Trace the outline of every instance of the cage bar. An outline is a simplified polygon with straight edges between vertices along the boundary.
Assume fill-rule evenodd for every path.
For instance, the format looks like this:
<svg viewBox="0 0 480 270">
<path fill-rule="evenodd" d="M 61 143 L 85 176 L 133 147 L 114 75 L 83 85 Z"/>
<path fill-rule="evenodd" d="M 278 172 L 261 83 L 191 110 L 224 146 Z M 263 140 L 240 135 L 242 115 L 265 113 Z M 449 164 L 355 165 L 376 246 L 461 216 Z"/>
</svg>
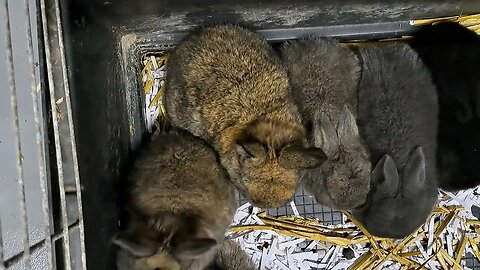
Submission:
<svg viewBox="0 0 480 270">
<path fill-rule="evenodd" d="M 64 94 L 67 112 L 68 126 L 72 156 L 74 180 L 76 189 L 77 207 L 78 214 L 80 246 L 81 261 L 82 269 L 86 269 L 86 258 L 85 247 L 83 211 L 81 192 L 81 186 L 78 165 L 78 161 L 74 128 L 73 119 L 73 115 L 71 105 L 70 89 L 67 70 L 67 66 L 65 52 L 63 32 L 59 0 L 55 0 L 55 18 L 56 18 L 59 43 L 60 56 L 64 86 Z M 62 186 L 66 189 L 65 185 Z"/>
<path fill-rule="evenodd" d="M 62 154 L 61 147 L 59 143 L 60 139 L 59 132 L 59 125 L 56 112 L 54 109 L 51 115 L 54 132 L 55 148 L 58 178 L 58 184 L 60 192 L 60 200 L 61 216 L 60 216 L 62 231 L 61 233 L 63 254 L 64 258 L 64 266 L 66 270 L 71 270 L 69 242 L 68 225 L 67 213 L 64 186 L 64 179 L 62 161 Z M 54 41 L 54 38 L 50 39 L 49 32 L 49 24 L 47 20 L 47 7 L 45 0 L 40 0 L 41 6 L 40 5 L 42 19 L 42 23 L 44 31 L 43 32 L 45 44 L 45 48 L 47 72 L 48 81 L 50 89 L 50 100 L 52 108 L 56 105 L 54 91 L 55 87 L 62 87 L 56 85 L 53 78 L 54 67 L 51 62 L 52 56 L 51 47 L 54 44 L 49 44 L 49 42 Z"/>
<path fill-rule="evenodd" d="M 47 246 L 47 241 L 51 243 L 64 238 L 63 232 L 60 232 L 47 237 L 43 240 L 29 247 L 30 253 L 31 254 Z M 20 253 L 15 255 L 6 261 L 4 265 L 7 269 L 12 266 L 17 264 L 20 261 L 30 256 L 28 253 L 28 255 L 23 252 Z M 76 229 L 80 226 L 78 221 L 68 226 L 68 230 L 71 231 Z M 48 268 L 51 269 L 55 269 L 53 268 Z"/>
<path fill-rule="evenodd" d="M 78 165 L 74 131 L 67 70 L 67 66 L 65 58 L 65 50 L 63 42 L 63 35 L 59 1 L 57 0 L 41 0 L 40 5 L 45 46 L 45 51 L 50 100 L 52 108 L 52 118 L 58 178 L 58 184 L 60 200 L 60 215 L 62 246 L 62 253 L 64 262 L 64 266 L 66 270 L 72 269 L 71 261 L 70 238 L 69 232 L 73 229 L 68 224 L 68 216 L 66 197 L 66 184 L 65 172 L 73 174 L 75 186 L 78 212 L 77 226 L 80 234 L 80 240 L 81 268 L 86 270 L 86 260 L 85 249 L 83 217 L 81 195 L 81 187 L 79 179 Z M 52 59 L 60 61 L 60 65 L 52 65 Z M 63 100 L 61 107 L 56 101 Z M 71 165 L 64 160 L 71 161 L 73 165 Z M 58 108 L 60 115 L 55 114 Z M 61 115 L 66 115 L 66 118 Z"/>
<path fill-rule="evenodd" d="M 6 54 L 7 72 L 10 94 L 12 125 L 12 129 L 14 133 L 14 140 L 16 160 L 17 178 L 20 200 L 20 214 L 22 230 L 22 240 L 24 248 L 24 254 L 26 254 L 24 262 L 25 269 L 30 269 L 31 266 L 28 225 L 26 203 L 26 199 L 24 181 L 23 161 L 21 144 L 20 139 L 20 132 L 18 116 L 18 109 L 17 94 L 14 75 L 15 73 L 13 59 L 12 42 L 11 37 L 10 18 L 8 0 L 4 0 L 2 6 L 3 11 L 5 15 L 4 19 L 6 34 L 5 38 L 6 42 Z"/>
<path fill-rule="evenodd" d="M 39 178 L 42 197 L 42 207 L 44 218 L 44 223 L 45 247 L 47 250 L 47 265 L 48 269 L 53 269 L 52 243 L 51 239 L 49 199 L 46 166 L 46 158 L 47 154 L 45 150 L 44 134 L 46 134 L 44 128 L 41 116 L 41 106 L 40 102 L 41 98 L 37 91 L 35 82 L 35 69 L 34 65 L 32 31 L 30 16 L 30 6 L 28 0 L 24 0 L 24 14 L 26 17 L 27 40 L 28 44 L 27 48 L 28 58 L 28 63 L 30 68 L 31 84 L 31 94 L 33 107 L 37 144 L 37 156 L 39 164 Z"/>
</svg>

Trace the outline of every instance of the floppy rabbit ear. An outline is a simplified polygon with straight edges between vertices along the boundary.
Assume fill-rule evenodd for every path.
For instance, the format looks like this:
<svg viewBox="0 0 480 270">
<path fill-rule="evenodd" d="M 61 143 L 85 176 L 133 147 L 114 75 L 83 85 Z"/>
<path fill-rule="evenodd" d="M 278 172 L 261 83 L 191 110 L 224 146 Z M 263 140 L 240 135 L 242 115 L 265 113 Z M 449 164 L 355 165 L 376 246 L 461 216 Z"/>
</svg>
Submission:
<svg viewBox="0 0 480 270">
<path fill-rule="evenodd" d="M 411 154 L 409 158 L 405 167 L 405 174 L 403 178 L 404 190 L 405 193 L 412 192 L 417 189 L 425 185 L 426 175 L 426 169 L 425 158 L 424 153 L 422 147 L 417 147 Z"/>
<path fill-rule="evenodd" d="M 281 166 L 285 168 L 292 169 L 306 169 L 318 167 L 323 164 L 323 163 L 327 158 L 324 152 L 319 148 L 309 147 L 311 148 L 306 148 L 302 146 L 297 144 L 293 144 L 285 147 L 281 150 L 278 159 Z"/>
<path fill-rule="evenodd" d="M 265 157 L 266 155 L 266 150 L 262 143 L 256 142 L 246 142 L 244 143 L 240 142 L 236 144 L 235 148 L 238 155 L 243 159 L 254 158 Z"/>
<path fill-rule="evenodd" d="M 314 137 L 314 145 L 321 148 L 329 157 L 331 157 L 338 152 L 337 134 L 335 126 L 327 115 L 321 112 L 316 112 L 314 118 L 314 133 L 313 131 Z"/>
<path fill-rule="evenodd" d="M 144 257 L 148 257 L 153 255 L 157 252 L 158 248 L 157 244 L 153 241 L 146 239 L 140 234 L 133 231 L 124 231 L 116 234 L 113 239 L 112 242 L 117 245 L 122 249 L 129 253 L 131 255 L 139 258 Z"/>
<path fill-rule="evenodd" d="M 180 256 L 184 257 L 185 258 L 194 258 L 198 257 L 214 248 L 218 243 L 215 239 L 207 238 L 197 238 L 199 239 L 194 239 L 183 241 L 185 242 L 180 243 L 176 246 L 176 250 Z"/>
<path fill-rule="evenodd" d="M 371 179 L 372 183 L 375 188 L 377 194 L 381 196 L 385 195 L 389 195 L 391 196 L 396 194 L 399 186 L 400 181 L 398 171 L 396 166 L 392 158 L 388 155 L 384 155 L 383 157 L 377 164 L 372 172 L 372 177 Z"/>
<path fill-rule="evenodd" d="M 345 105 L 341 113 L 338 126 L 338 136 L 340 141 L 340 145 L 342 145 L 346 149 L 354 149 L 359 136 L 359 132 L 356 120 L 349 106 Z"/>
</svg>

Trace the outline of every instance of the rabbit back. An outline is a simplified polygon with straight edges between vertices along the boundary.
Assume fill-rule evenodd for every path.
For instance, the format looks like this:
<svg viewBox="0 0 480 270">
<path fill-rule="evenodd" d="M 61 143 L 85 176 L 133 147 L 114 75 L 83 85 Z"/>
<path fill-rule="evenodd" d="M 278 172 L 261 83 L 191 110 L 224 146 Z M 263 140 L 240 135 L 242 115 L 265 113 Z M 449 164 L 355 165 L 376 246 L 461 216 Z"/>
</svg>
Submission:
<svg viewBox="0 0 480 270">
<path fill-rule="evenodd" d="M 228 225 L 237 205 L 235 188 L 229 181 L 228 175 L 218 160 L 217 154 L 206 142 L 186 132 L 177 129 L 161 135 L 146 149 L 135 163 L 129 178 L 132 183 L 131 202 L 138 210 L 147 215 L 154 215 L 160 212 L 168 212 L 181 214 L 185 213 L 197 215 L 216 222 L 222 221 L 222 226 Z"/>
<path fill-rule="evenodd" d="M 439 184 L 440 188 L 451 191 L 455 191 L 474 187 L 480 184 L 480 172 L 477 167 L 480 162 L 480 130 L 476 127 L 480 126 L 480 37 L 474 32 L 456 22 L 443 22 L 433 25 L 424 27 L 414 33 L 410 43 L 431 71 L 433 80 L 437 88 L 440 108 L 437 161 L 439 173 Z"/>
<path fill-rule="evenodd" d="M 417 146 L 421 146 L 427 157 L 427 174 L 434 174 L 435 168 L 435 159 L 429 157 L 435 157 L 436 151 L 436 142 L 438 122 L 438 105 L 436 90 L 428 70 L 415 52 L 409 45 L 402 43 L 371 46 L 359 48 L 359 54 L 363 63 L 363 68 L 358 93 L 358 123 L 360 132 L 366 143 L 371 153 L 372 162 L 376 164 L 384 154 L 389 154 L 399 167 L 404 167 L 409 157 L 409 153 Z M 436 179 L 433 175 L 428 179 Z"/>
<path fill-rule="evenodd" d="M 318 168 L 311 169 L 305 172 L 303 178 L 303 185 L 308 192 L 313 194 L 318 202 L 329 207 L 340 209 L 351 209 L 364 203 L 369 190 L 369 175 L 371 166 L 366 149 L 359 134 L 356 121 L 357 89 L 360 73 L 360 65 L 357 57 L 350 49 L 341 46 L 337 39 L 310 36 L 299 40 L 286 43 L 281 49 L 283 61 L 287 67 L 292 87 L 292 94 L 300 112 L 310 143 L 316 147 L 320 147 L 326 154 L 328 159 Z"/>
<path fill-rule="evenodd" d="M 361 81 L 359 85 L 358 114 L 359 129 L 370 151 L 374 167 L 371 178 L 371 189 L 366 204 L 352 211 L 353 215 L 373 234 L 381 237 L 401 238 L 409 234 L 425 222 L 437 199 L 436 164 L 435 160 L 438 108 L 436 91 L 428 71 L 416 54 L 406 43 L 371 46 L 359 48 L 359 54 L 363 65 Z"/>
<path fill-rule="evenodd" d="M 289 105 L 289 87 L 287 74 L 273 50 L 258 33 L 234 25 L 220 25 L 212 27 L 201 28 L 189 36 L 176 47 L 171 55 L 167 71 L 168 76 L 165 97 L 167 112 L 173 124 L 189 131 L 209 141 L 215 136 L 229 127 L 246 125 L 259 117 L 273 111 L 278 111 L 283 114 L 282 118 L 286 119 L 291 118 L 292 122 L 298 121 L 299 117 L 294 106 Z"/>
<path fill-rule="evenodd" d="M 221 163 L 227 170 L 232 181 L 248 200 L 258 206 L 267 207 L 278 207 L 292 198 L 298 185 L 297 168 L 317 166 L 324 160 L 324 153 L 319 149 L 307 149 L 305 134 L 298 111 L 291 97 L 287 73 L 279 58 L 261 35 L 245 28 L 232 25 L 218 25 L 211 27 L 203 27 L 186 38 L 172 51 L 167 68 L 167 81 L 165 97 L 167 112 L 174 126 L 183 128 L 202 138 L 212 145 L 219 154 Z"/>
<path fill-rule="evenodd" d="M 135 161 L 129 177 L 131 184 L 127 206 L 132 216 L 127 229 L 118 233 L 112 241 L 121 248 L 117 260 L 118 264 L 131 269 L 152 270 L 159 268 L 174 270 L 186 269 L 201 270 L 213 260 L 217 245 L 223 241 L 225 233 L 233 218 L 237 205 L 238 195 L 226 172 L 219 162 L 216 153 L 207 143 L 185 131 L 175 129 L 161 135 L 139 154 L 139 158 Z"/>
<path fill-rule="evenodd" d="M 455 113 L 459 121 L 466 122 L 472 119 L 473 117 L 480 118 L 480 37 L 473 31 L 455 22 L 442 22 L 437 24 L 423 27 L 412 35 L 414 36 L 409 43 L 418 53 L 420 57 L 425 64 L 431 71 L 433 80 L 437 88 L 439 95 L 439 102 L 442 108 L 446 106 Z"/>
<path fill-rule="evenodd" d="M 292 89 L 292 94 L 294 98 L 306 126 L 311 126 L 316 112 L 320 111 L 334 117 L 340 113 L 346 103 L 356 112 L 357 89 L 360 73 L 360 65 L 356 55 L 348 49 L 341 46 L 337 39 L 330 38 L 316 37 L 312 36 L 295 41 L 288 42 L 282 47 L 281 52 L 282 58 L 287 68 Z"/>
</svg>

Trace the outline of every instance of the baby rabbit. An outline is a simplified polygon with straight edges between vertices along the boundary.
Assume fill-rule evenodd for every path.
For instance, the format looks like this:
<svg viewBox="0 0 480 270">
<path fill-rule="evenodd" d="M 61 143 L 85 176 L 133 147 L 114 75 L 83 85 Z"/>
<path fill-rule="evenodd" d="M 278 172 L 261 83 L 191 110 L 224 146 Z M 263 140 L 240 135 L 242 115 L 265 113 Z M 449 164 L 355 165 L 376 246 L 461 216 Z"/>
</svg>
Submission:
<svg viewBox="0 0 480 270">
<path fill-rule="evenodd" d="M 352 209 L 365 203 L 369 189 L 371 165 L 367 151 L 360 137 L 356 121 L 357 101 L 357 90 L 360 73 L 360 65 L 355 54 L 347 48 L 343 48 L 337 40 L 328 38 L 309 37 L 298 41 L 286 43 L 281 50 L 283 60 L 288 69 L 293 96 L 301 114 L 303 123 L 306 127 L 308 140 L 316 147 L 320 147 L 326 154 L 328 159 L 320 168 L 306 170 L 303 180 L 305 189 L 314 195 L 318 202 L 331 208 L 344 209 Z"/>
<path fill-rule="evenodd" d="M 439 115 L 438 148 L 437 159 L 439 171 L 439 187 L 445 190 L 454 191 L 475 187 L 480 184 L 480 173 L 478 169 L 480 162 L 480 106 L 480 38 L 476 33 L 457 23 L 451 22 L 444 22 L 429 26 L 425 26 L 413 34 L 413 38 L 410 42 L 411 46 L 416 50 L 423 61 L 431 71 L 433 80 L 437 87 L 439 99 Z"/>
<path fill-rule="evenodd" d="M 241 248 L 238 243 L 231 240 L 223 242 L 214 260 L 214 264 L 207 268 L 209 270 L 255 270 L 256 268 L 248 255 Z"/>
<path fill-rule="evenodd" d="M 480 38 L 476 33 L 457 23 L 453 22 L 442 22 L 437 24 L 429 26 L 425 26 L 413 34 L 410 44 L 417 52 L 425 64 L 431 71 L 433 80 L 438 88 L 440 105 L 450 106 L 452 111 L 457 111 L 458 120 L 465 123 L 475 117 L 480 118 Z"/>
<path fill-rule="evenodd" d="M 173 125 L 187 130 L 209 142 L 218 152 L 222 164 L 227 170 L 233 182 L 246 198 L 258 207 L 277 207 L 283 205 L 293 197 L 299 181 L 299 169 L 310 168 L 320 166 L 326 157 L 321 149 L 306 147 L 305 132 L 297 109 L 291 97 L 287 73 L 273 50 L 259 34 L 238 26 L 228 25 L 218 25 L 197 30 L 180 43 L 171 54 L 167 68 L 167 77 L 165 99 L 167 113 Z"/>
<path fill-rule="evenodd" d="M 362 73 L 358 93 L 358 122 L 360 133 L 371 153 L 372 163 L 376 164 L 371 177 L 371 190 L 365 205 L 352 210 L 353 216 L 361 222 L 371 234 L 382 237 L 401 238 L 411 233 L 426 221 L 437 200 L 436 165 L 435 160 L 438 108 L 436 91 L 428 71 L 413 49 L 403 43 L 361 47 L 358 52 L 363 63 Z"/>
<path fill-rule="evenodd" d="M 232 220 L 237 206 L 238 195 L 227 174 L 217 159 L 216 153 L 202 140 L 180 130 L 176 130 L 160 135 L 141 155 L 135 163 L 129 177 L 132 183 L 132 187 L 128 204 L 129 210 L 134 216 L 127 230 L 118 233 L 112 241 L 122 249 L 117 260 L 120 269 L 137 269 L 141 270 L 156 269 L 187 269 L 191 270 L 204 269 L 215 257 L 217 246 L 224 240 L 224 235 Z"/>
</svg>

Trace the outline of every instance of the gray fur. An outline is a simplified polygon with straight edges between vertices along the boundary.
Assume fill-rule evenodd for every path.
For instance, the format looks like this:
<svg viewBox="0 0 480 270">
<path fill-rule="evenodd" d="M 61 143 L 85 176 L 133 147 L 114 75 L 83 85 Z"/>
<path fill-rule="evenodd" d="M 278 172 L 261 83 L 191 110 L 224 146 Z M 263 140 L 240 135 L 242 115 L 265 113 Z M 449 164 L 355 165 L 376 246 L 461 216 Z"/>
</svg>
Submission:
<svg viewBox="0 0 480 270">
<path fill-rule="evenodd" d="M 238 243 L 231 240 L 227 240 L 221 245 L 217 254 L 214 261 L 214 264 L 207 268 L 209 270 L 255 270 L 256 268 L 252 261 L 246 252 L 242 250 Z"/>
<path fill-rule="evenodd" d="M 268 207 L 277 207 L 283 205 L 293 197 L 299 181 L 298 170 L 320 166 L 325 159 L 325 155 L 320 149 L 307 147 L 304 129 L 297 109 L 291 97 L 287 73 L 278 57 L 260 34 L 241 27 L 229 25 L 220 25 L 198 29 L 180 43 L 171 54 L 167 68 L 167 76 L 165 100 L 168 115 L 173 125 L 185 129 L 202 138 L 212 145 L 218 153 L 222 164 L 227 170 L 231 179 L 244 196 L 257 206 Z"/>
<path fill-rule="evenodd" d="M 129 177 L 132 184 L 128 206 L 133 216 L 128 229 L 117 234 L 113 241 L 122 249 L 118 258 L 119 269 L 133 269 L 144 270 L 160 268 L 166 270 L 185 269 L 196 270 L 204 269 L 214 258 L 218 244 L 222 243 L 224 235 L 232 220 L 236 209 L 238 196 L 235 188 L 228 179 L 228 174 L 220 164 L 214 151 L 202 140 L 182 131 L 177 130 L 161 135 L 144 150 L 135 162 Z"/>
<path fill-rule="evenodd" d="M 415 52 L 405 43 L 361 47 L 358 52 L 363 62 L 362 74 L 358 95 L 358 121 L 360 133 L 369 147 L 374 168 L 371 181 L 372 188 L 365 205 L 352 211 L 354 217 L 360 221 L 374 235 L 384 237 L 401 238 L 411 233 L 426 221 L 437 199 L 436 162 L 436 147 L 438 107 L 436 90 L 428 71 Z"/>
<path fill-rule="evenodd" d="M 329 207 L 340 209 L 352 209 L 365 203 L 369 187 L 371 165 L 367 151 L 359 134 L 356 121 L 357 91 L 360 69 L 357 57 L 349 49 L 341 47 L 337 39 L 310 37 L 285 44 L 282 49 L 282 57 L 288 69 L 293 95 L 302 117 L 303 123 L 309 132 L 307 136 L 311 144 L 322 149 L 326 154 L 328 159 L 321 167 L 307 170 L 303 178 L 303 184 L 306 190 L 314 195 L 318 202 Z"/>
</svg>

